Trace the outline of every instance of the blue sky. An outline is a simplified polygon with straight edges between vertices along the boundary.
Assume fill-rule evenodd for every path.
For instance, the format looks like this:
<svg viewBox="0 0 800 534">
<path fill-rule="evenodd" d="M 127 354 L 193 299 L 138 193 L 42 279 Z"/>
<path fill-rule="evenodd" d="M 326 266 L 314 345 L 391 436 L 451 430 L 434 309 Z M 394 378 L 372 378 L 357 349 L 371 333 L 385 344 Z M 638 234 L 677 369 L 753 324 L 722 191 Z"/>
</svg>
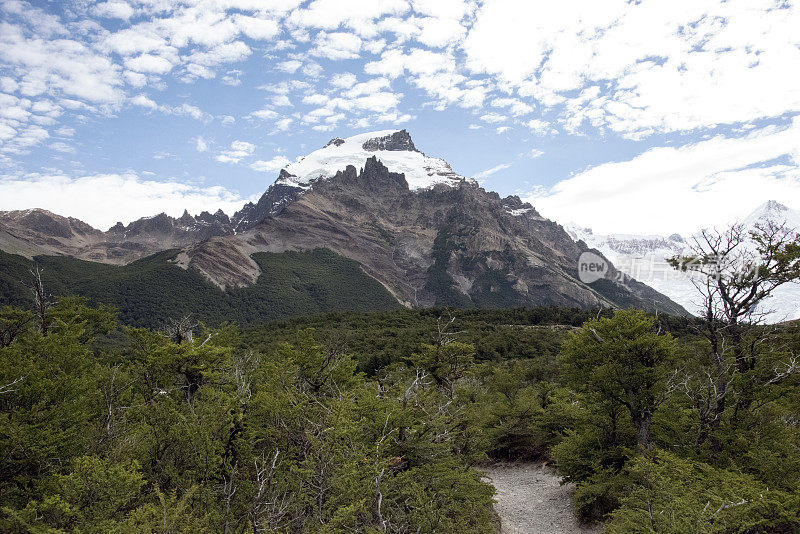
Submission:
<svg viewBox="0 0 800 534">
<path fill-rule="evenodd" d="M 602 232 L 653 233 L 689 232 L 701 226 L 726 223 L 771 198 L 800 209 L 800 32 L 800 9 L 789 1 L 622 0 L 545 2 L 526 0 L 177 0 L 39 1 L 1 0 L 0 5 L 0 210 L 41 207 L 83 219 L 99 228 L 164 211 L 173 215 L 221 208 L 230 213 L 267 189 L 283 165 L 325 144 L 330 138 L 389 128 L 406 128 L 421 151 L 446 159 L 457 173 L 478 178 L 487 189 L 521 196 L 557 222 L 576 222 Z"/>
</svg>

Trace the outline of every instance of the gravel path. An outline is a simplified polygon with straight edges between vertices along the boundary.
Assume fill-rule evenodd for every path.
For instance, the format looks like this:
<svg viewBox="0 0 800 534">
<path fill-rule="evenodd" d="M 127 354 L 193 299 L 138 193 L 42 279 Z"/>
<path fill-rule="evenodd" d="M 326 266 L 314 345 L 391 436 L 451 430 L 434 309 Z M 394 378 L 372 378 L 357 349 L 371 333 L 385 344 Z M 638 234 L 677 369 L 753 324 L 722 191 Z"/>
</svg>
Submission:
<svg viewBox="0 0 800 534">
<path fill-rule="evenodd" d="M 542 464 L 499 464 L 484 469 L 497 491 L 495 509 L 502 522 L 501 534 L 570 534 L 574 533 L 595 534 L 599 532 L 599 528 L 580 525 L 574 513 L 571 500 L 574 489 L 571 484 L 561 485 L 559 476 L 550 468 Z"/>
</svg>

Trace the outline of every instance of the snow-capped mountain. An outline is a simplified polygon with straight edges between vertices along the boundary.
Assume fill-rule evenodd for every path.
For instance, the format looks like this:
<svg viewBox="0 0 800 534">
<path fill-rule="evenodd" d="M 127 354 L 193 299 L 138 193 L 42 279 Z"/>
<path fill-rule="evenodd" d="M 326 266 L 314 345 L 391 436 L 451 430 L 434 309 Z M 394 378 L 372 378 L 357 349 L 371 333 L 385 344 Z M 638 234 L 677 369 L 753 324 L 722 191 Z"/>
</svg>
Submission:
<svg viewBox="0 0 800 534">
<path fill-rule="evenodd" d="M 402 173 L 411 191 L 429 189 L 439 184 L 452 187 L 467 181 L 474 182 L 471 178 L 467 178 L 454 172 L 445 160 L 427 156 L 416 148 L 407 130 L 387 130 L 365 133 L 346 138 L 333 138 L 323 147 L 288 165 L 281 170 L 277 179 L 262 196 L 256 204 L 249 203 L 231 218 L 237 233 L 251 228 L 267 217 L 276 215 L 316 183 L 329 179 L 350 166 L 360 170 L 368 158 L 376 156 L 390 172 Z"/>
<path fill-rule="evenodd" d="M 621 234 L 597 235 L 587 228 L 567 224 L 566 230 L 574 239 L 584 241 L 589 247 L 601 251 L 619 270 L 668 296 L 691 312 L 696 313 L 702 304 L 702 300 L 690 277 L 697 275 L 676 271 L 667 262 L 667 258 L 689 252 L 689 239 L 676 234 L 669 236 Z M 742 221 L 746 231 L 754 230 L 758 224 L 770 221 L 781 224 L 800 232 L 800 211 L 792 209 L 772 199 L 758 207 Z M 800 282 L 781 286 L 764 305 L 764 310 L 775 310 L 766 317 L 768 322 L 777 322 L 800 318 Z"/>
<path fill-rule="evenodd" d="M 408 132 L 404 130 L 398 131 L 387 130 L 361 134 L 343 139 L 334 137 L 324 148 L 315 151 L 297 161 L 286 166 L 276 184 L 298 187 L 306 189 L 317 180 L 330 178 L 349 165 L 359 168 L 363 167 L 365 161 L 373 155 L 378 155 L 381 162 L 392 172 L 403 173 L 410 190 L 426 189 L 438 184 L 455 185 L 467 179 L 454 172 L 444 160 L 427 156 L 423 153 L 417 150 Z"/>
<path fill-rule="evenodd" d="M 170 254 L 175 266 L 194 271 L 222 289 L 247 287 L 259 283 L 262 275 L 268 277 L 254 256 L 258 253 L 278 254 L 275 261 L 291 261 L 281 253 L 326 249 L 356 262 L 359 270 L 378 281 L 398 302 L 408 306 L 505 307 L 537 305 L 635 307 L 677 315 L 687 313 L 681 306 L 644 284 L 623 275 L 610 264 L 605 277 L 588 282 L 581 280 L 578 263 L 588 247 L 574 241 L 559 224 L 542 217 L 533 206 L 514 196 L 503 198 L 480 187 L 476 181 L 455 173 L 445 161 L 427 156 L 416 148 L 407 131 L 376 131 L 344 139 L 334 138 L 326 146 L 285 167 L 256 204 L 249 204 L 229 219 L 222 213 L 172 219 L 165 215 L 138 220 L 126 227 L 119 225 L 106 232 L 94 231 L 89 245 L 63 230 L 64 242 L 46 239 L 51 225 L 45 219 L 36 225 L 36 241 L 27 238 L 32 232 L 22 223 L 0 229 L 0 243 L 37 245 L 25 253 L 62 254 L 109 262 L 112 252 L 128 247 L 133 251 L 125 257 L 128 261 L 159 250 L 174 249 Z M 305 298 L 334 298 L 321 289 L 311 288 Z M 43 250 L 41 242 L 56 244 Z M 323 272 L 331 266 L 317 265 Z M 67 221 L 76 228 L 79 221 Z"/>
</svg>

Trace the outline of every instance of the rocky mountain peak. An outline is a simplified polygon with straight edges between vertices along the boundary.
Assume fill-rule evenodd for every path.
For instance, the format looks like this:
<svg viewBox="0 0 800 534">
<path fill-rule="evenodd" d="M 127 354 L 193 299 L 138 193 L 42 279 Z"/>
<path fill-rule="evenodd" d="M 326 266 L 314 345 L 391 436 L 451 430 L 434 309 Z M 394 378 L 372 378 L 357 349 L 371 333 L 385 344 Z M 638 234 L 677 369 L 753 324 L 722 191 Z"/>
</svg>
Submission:
<svg viewBox="0 0 800 534">
<path fill-rule="evenodd" d="M 362 144 L 362 148 L 367 151 L 405 151 L 418 152 L 413 142 L 409 133 L 405 129 L 386 135 L 369 139 Z"/>
<path fill-rule="evenodd" d="M 763 204 L 758 211 L 771 212 L 782 212 L 790 210 L 788 207 L 774 200 L 770 200 Z"/>
<path fill-rule="evenodd" d="M 341 138 L 337 137 L 332 139 L 322 148 L 324 148 L 332 145 L 335 146 L 339 146 L 345 143 L 345 140 Z"/>
<path fill-rule="evenodd" d="M 387 130 L 360 134 L 346 138 L 334 137 L 325 146 L 290 164 L 280 170 L 278 177 L 257 202 L 247 204 L 230 219 L 236 232 L 248 230 L 268 218 L 277 216 L 287 207 L 318 184 L 336 177 L 341 173 L 352 178 L 357 176 L 363 186 L 373 187 L 375 180 L 388 178 L 391 182 L 411 191 L 432 190 L 439 188 L 457 187 L 465 182 L 475 181 L 455 173 L 446 161 L 428 156 L 416 149 L 410 134 L 405 130 Z M 358 174 L 358 169 L 365 169 L 365 178 Z M 356 172 L 346 172 L 349 166 Z M 378 162 L 383 169 L 378 169 Z"/>
</svg>

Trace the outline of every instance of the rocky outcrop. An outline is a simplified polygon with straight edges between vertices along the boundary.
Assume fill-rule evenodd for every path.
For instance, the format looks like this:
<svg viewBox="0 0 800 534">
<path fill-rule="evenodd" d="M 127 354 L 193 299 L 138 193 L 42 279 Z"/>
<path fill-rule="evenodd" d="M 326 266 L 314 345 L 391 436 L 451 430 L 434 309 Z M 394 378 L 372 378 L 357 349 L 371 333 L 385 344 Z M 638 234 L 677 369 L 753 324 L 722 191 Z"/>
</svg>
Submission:
<svg viewBox="0 0 800 534">
<path fill-rule="evenodd" d="M 611 267 L 608 278 L 587 286 L 578 279 L 577 258 L 589 248 L 572 240 L 561 226 L 540 216 L 532 206 L 515 197 L 502 198 L 469 181 L 455 187 L 441 185 L 425 190 L 410 191 L 403 174 L 390 172 L 375 155 L 366 161 L 361 172 L 351 165 L 328 180 L 321 181 L 273 217 L 268 218 L 250 230 L 236 235 L 211 239 L 186 251 L 189 266 L 194 267 L 220 286 L 229 287 L 252 285 L 259 274 L 258 266 L 248 256 L 257 251 L 311 250 L 318 247 L 328 248 L 360 262 L 365 271 L 389 289 L 398 300 L 409 306 L 449 305 L 494 307 L 536 305 L 644 307 L 670 313 L 685 313 L 678 305 L 647 287 L 621 275 Z"/>
<path fill-rule="evenodd" d="M 248 203 L 239 211 L 235 213 L 231 219 L 231 224 L 236 232 L 241 232 L 252 228 L 268 217 L 273 217 L 279 214 L 288 205 L 296 200 L 303 193 L 304 189 L 283 183 L 292 177 L 286 170 L 282 169 L 276 182 L 270 186 L 257 203 Z"/>
<path fill-rule="evenodd" d="M 401 130 L 388 135 L 369 139 L 362 144 L 363 149 L 371 152 L 384 150 L 387 151 L 407 151 L 418 152 L 413 142 L 409 133 L 405 130 Z M 337 140 L 332 140 L 331 143 L 333 143 Z"/>
<path fill-rule="evenodd" d="M 578 280 L 578 257 L 589 249 L 584 241 L 574 241 L 561 226 L 540 216 L 534 207 L 515 196 L 503 198 L 480 187 L 475 181 L 456 174 L 446 162 L 419 153 L 406 130 L 332 139 L 327 146 L 287 166 L 257 202 L 248 204 L 230 218 L 220 211 L 193 216 L 186 212 L 176 219 L 164 214 L 114 226 L 104 233 L 80 222 L 38 210 L 0 214 L 0 248 L 21 254 L 65 254 L 96 261 L 122 264 L 161 250 L 181 248 L 175 263 L 202 273 L 220 288 L 253 285 L 262 271 L 250 255 L 256 252 L 303 251 L 326 247 L 360 263 L 364 271 L 382 284 L 406 306 L 462 306 L 499 307 L 537 305 L 642 307 L 676 314 L 685 311 L 666 297 L 609 267 L 605 278 L 588 285 Z"/>
<path fill-rule="evenodd" d="M 204 212 L 195 217 L 186 212 L 177 219 L 164 214 L 143 218 L 126 225 L 118 223 L 105 232 L 94 228 L 78 219 L 57 215 L 41 208 L 21 211 L 0 212 L 0 249 L 28 257 L 39 255 L 65 255 L 98 262 L 117 264 L 125 264 L 153 253 L 172 248 L 181 248 L 204 241 L 212 237 L 233 234 L 233 228 L 227 215 L 220 211 L 214 214 Z"/>
</svg>

